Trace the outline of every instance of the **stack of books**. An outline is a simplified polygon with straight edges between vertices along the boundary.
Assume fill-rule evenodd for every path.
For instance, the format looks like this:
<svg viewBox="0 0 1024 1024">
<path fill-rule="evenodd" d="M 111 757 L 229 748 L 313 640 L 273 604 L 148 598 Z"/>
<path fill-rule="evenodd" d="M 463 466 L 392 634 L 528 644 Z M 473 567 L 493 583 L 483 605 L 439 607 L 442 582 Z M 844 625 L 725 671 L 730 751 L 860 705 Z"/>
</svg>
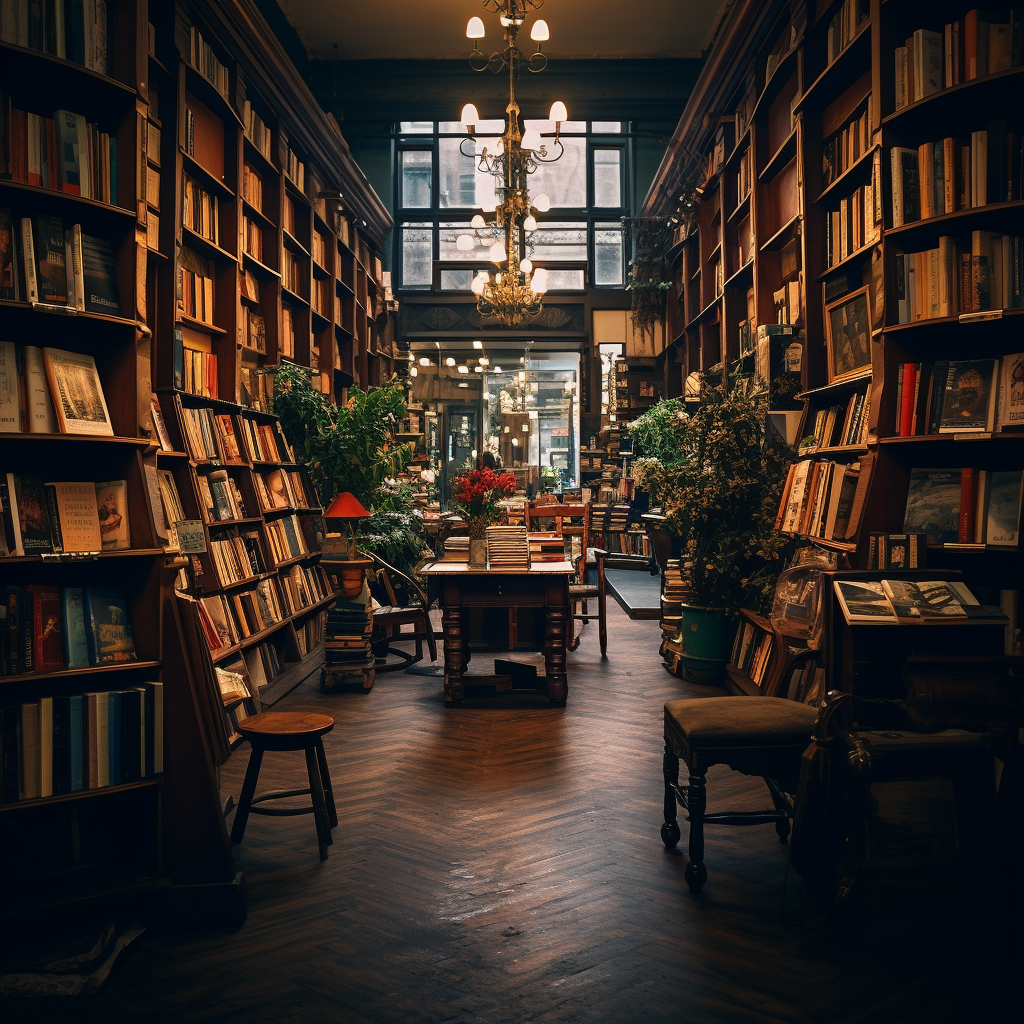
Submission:
<svg viewBox="0 0 1024 1024">
<path fill-rule="evenodd" d="M 363 674 L 364 670 L 374 668 L 375 660 L 371 646 L 372 616 L 364 604 L 338 599 L 328 613 L 325 637 L 325 671 L 337 682 L 339 676 Z"/>
<path fill-rule="evenodd" d="M 560 562 L 565 560 L 565 539 L 557 534 L 531 533 L 529 537 L 529 551 L 531 563 L 550 562 Z"/>
<path fill-rule="evenodd" d="M 528 568 L 530 564 L 530 544 L 526 527 L 504 526 L 488 526 L 486 532 L 486 540 L 489 563 L 491 569 L 508 568 Z"/>
<path fill-rule="evenodd" d="M 444 549 L 440 561 L 447 562 L 457 562 L 464 563 L 468 562 L 469 552 L 469 541 L 470 539 L 468 535 L 451 536 L 445 540 Z"/>
<path fill-rule="evenodd" d="M 682 605 L 690 598 L 690 589 L 687 572 L 680 559 L 668 559 L 663 576 L 663 586 L 661 598 L 661 625 L 663 636 L 669 638 L 677 636 L 681 627 Z"/>
</svg>

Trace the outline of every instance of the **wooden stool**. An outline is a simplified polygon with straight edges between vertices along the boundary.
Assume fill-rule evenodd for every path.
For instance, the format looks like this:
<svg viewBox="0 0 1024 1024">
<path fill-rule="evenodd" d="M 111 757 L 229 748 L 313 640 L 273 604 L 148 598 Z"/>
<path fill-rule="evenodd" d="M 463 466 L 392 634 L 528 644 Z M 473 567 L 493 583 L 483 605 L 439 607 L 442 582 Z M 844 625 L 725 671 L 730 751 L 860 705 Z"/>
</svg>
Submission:
<svg viewBox="0 0 1024 1024">
<path fill-rule="evenodd" d="M 267 712 L 242 719 L 238 724 L 238 732 L 250 742 L 252 748 L 231 833 L 231 844 L 241 843 L 250 813 L 279 816 L 313 813 L 315 819 L 321 860 L 328 859 L 327 847 L 334 842 L 330 830 L 338 824 L 330 776 L 321 736 L 333 730 L 334 720 L 327 715 L 293 712 Z M 310 788 L 285 791 L 275 791 L 254 797 L 264 751 L 289 751 L 302 749 L 305 753 Z M 254 806 L 262 801 L 311 794 L 311 806 L 295 808 L 265 808 Z"/>
<path fill-rule="evenodd" d="M 665 703 L 664 802 L 664 823 L 660 833 L 667 849 L 675 848 L 680 838 L 676 809 L 677 801 L 689 814 L 689 860 L 684 877 L 691 891 L 699 893 L 708 878 L 704 860 L 704 824 L 709 823 L 737 825 L 774 824 L 781 843 L 787 842 L 793 810 L 785 794 L 796 792 L 802 753 L 810 745 L 817 709 L 794 701 L 769 696 L 731 696 L 676 700 Z M 709 766 L 723 764 L 744 774 L 762 777 L 768 787 L 775 810 L 706 813 L 706 774 Z M 679 760 L 688 765 L 688 786 L 679 785 Z"/>
</svg>

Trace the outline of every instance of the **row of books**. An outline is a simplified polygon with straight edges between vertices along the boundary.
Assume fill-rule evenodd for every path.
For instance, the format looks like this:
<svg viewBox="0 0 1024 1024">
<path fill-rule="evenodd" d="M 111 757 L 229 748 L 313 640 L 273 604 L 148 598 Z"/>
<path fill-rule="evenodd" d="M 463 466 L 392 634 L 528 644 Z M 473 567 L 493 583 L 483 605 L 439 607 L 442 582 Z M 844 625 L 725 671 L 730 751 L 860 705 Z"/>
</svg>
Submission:
<svg viewBox="0 0 1024 1024">
<path fill-rule="evenodd" d="M 295 636 L 300 656 L 304 658 L 320 646 L 325 641 L 326 612 L 310 616 L 300 623 L 295 625 Z"/>
<path fill-rule="evenodd" d="M 301 525 L 295 515 L 291 515 L 267 521 L 265 527 L 272 558 L 275 564 L 280 564 L 295 558 L 308 555 L 309 551 L 304 539 Z"/>
<path fill-rule="evenodd" d="M 920 252 L 896 253 L 897 322 L 902 323 L 1021 307 L 1024 294 L 1024 263 L 1021 236 L 1000 235 L 990 231 L 974 230 L 968 246 L 949 236 L 940 236 L 938 247 Z"/>
<path fill-rule="evenodd" d="M 296 350 L 295 316 L 291 305 L 286 302 L 281 302 L 281 335 L 279 341 L 279 355 L 288 358 L 294 359 Z"/>
<path fill-rule="evenodd" d="M 321 268 L 327 268 L 327 258 L 328 244 L 325 238 L 320 231 L 314 229 L 312 233 L 311 244 L 311 253 L 313 261 Z"/>
<path fill-rule="evenodd" d="M 246 137 L 269 163 L 271 159 L 272 144 L 271 139 L 271 131 L 259 115 L 253 108 L 250 101 L 246 99 L 243 110 L 243 129 Z"/>
<path fill-rule="evenodd" d="M 893 222 L 895 227 L 920 220 L 993 204 L 1019 200 L 1022 196 L 1022 140 L 1020 132 L 1008 130 L 1006 121 L 989 121 L 986 129 L 973 132 L 969 141 L 949 137 L 922 144 L 916 148 L 892 147 L 890 151 Z"/>
<path fill-rule="evenodd" d="M 12 107 L 9 93 L 0 89 L 0 175 L 21 183 L 51 189 L 113 205 L 118 205 L 117 139 L 88 122 L 83 115 L 63 109 L 54 111 L 52 118 Z"/>
<path fill-rule="evenodd" d="M 1021 62 L 1021 25 L 1024 12 L 1019 8 L 1011 8 L 1007 22 L 997 22 L 992 15 L 977 9 L 970 10 L 964 18 L 946 24 L 942 33 L 925 29 L 917 29 L 903 46 L 895 49 L 895 104 L 897 109 L 952 86 L 1019 66 Z"/>
<path fill-rule="evenodd" d="M 286 602 L 291 614 L 295 614 L 312 605 L 327 599 L 332 593 L 323 569 L 319 565 L 307 566 L 296 565 L 289 568 L 280 578 Z"/>
<path fill-rule="evenodd" d="M 164 735 L 163 683 L 148 682 L 122 690 L 86 692 L 82 694 L 49 696 L 0 708 L 0 803 L 9 804 L 136 782 L 163 773 Z"/>
<path fill-rule="evenodd" d="M 743 620 L 738 624 L 729 656 L 729 663 L 751 680 L 758 688 L 762 687 L 771 659 L 774 647 L 774 635 L 769 629 L 760 627 L 748 620 Z"/>
<path fill-rule="evenodd" d="M 194 24 L 191 28 L 190 45 L 190 63 L 203 77 L 207 79 L 226 100 L 229 94 L 229 72 L 227 67 L 217 56 L 210 45 L 205 41 L 199 29 Z"/>
<path fill-rule="evenodd" d="M 235 428 L 234 417 L 229 414 L 216 414 L 211 408 L 182 406 L 182 413 L 185 441 L 190 457 L 196 461 L 214 461 L 227 464 L 242 464 L 243 460 L 239 448 Z"/>
<path fill-rule="evenodd" d="M 824 142 L 822 154 L 822 189 L 824 189 L 858 161 L 871 148 L 871 137 L 870 108 L 866 107 L 861 113 L 835 134 Z"/>
<path fill-rule="evenodd" d="M 196 349 L 183 344 L 183 361 L 181 383 L 181 389 L 197 396 L 215 399 L 219 398 L 218 373 L 218 356 L 214 353 Z"/>
<path fill-rule="evenodd" d="M 237 527 L 209 539 L 208 547 L 221 587 L 266 574 L 267 568 L 257 532 L 252 530 L 240 531 Z"/>
<path fill-rule="evenodd" d="M 305 164 L 289 146 L 286 151 L 284 170 L 286 177 L 297 187 L 300 192 L 305 192 Z"/>
<path fill-rule="evenodd" d="M 302 294 L 306 289 L 306 274 L 307 268 L 305 263 L 298 255 L 284 248 L 282 262 L 282 286 L 295 294 Z"/>
<path fill-rule="evenodd" d="M 245 309 L 245 339 L 244 344 L 250 349 L 261 354 L 265 354 L 267 350 L 266 327 L 265 319 L 262 314 L 250 309 Z"/>
<path fill-rule="evenodd" d="M 753 149 L 748 146 L 741 156 L 737 172 L 737 206 L 741 203 L 750 195 L 755 174 L 754 170 Z"/>
<path fill-rule="evenodd" d="M 183 246 L 180 252 L 178 275 L 178 308 L 180 313 L 193 319 L 213 326 L 215 313 L 214 288 L 214 270 L 212 261 L 204 259 L 190 249 Z"/>
<path fill-rule="evenodd" d="M 225 469 L 218 469 L 208 473 L 196 472 L 196 480 L 205 521 L 211 523 L 246 518 L 247 513 L 245 503 L 237 482 Z"/>
<path fill-rule="evenodd" d="M 263 234 L 260 225 L 246 215 L 243 215 L 243 228 L 242 233 L 243 251 L 260 262 L 264 261 L 263 248 Z"/>
<path fill-rule="evenodd" d="M 27 586 L 8 586 L 0 610 L 0 675 L 14 676 L 32 673 L 49 673 L 136 661 L 137 657 L 123 591 L 119 589 L 66 587 L 34 584 Z"/>
<path fill-rule="evenodd" d="M 870 400 L 868 390 L 863 390 L 851 394 L 845 406 L 838 404 L 820 408 L 816 411 L 811 443 L 807 445 L 801 444 L 801 452 L 818 450 L 824 448 L 865 444 L 868 434 Z"/>
<path fill-rule="evenodd" d="M 186 174 L 183 178 L 183 190 L 182 221 L 183 225 L 215 244 L 220 245 L 219 230 L 219 208 L 218 197 L 205 189 Z"/>
<path fill-rule="evenodd" d="M 898 370 L 894 434 L 903 437 L 948 433 L 952 434 L 1024 431 L 1024 353 L 1014 353 L 1004 357 L 900 364 Z"/>
<path fill-rule="evenodd" d="M 802 293 L 801 281 L 799 277 L 785 283 L 773 293 L 773 302 L 778 324 L 795 325 L 803 320 Z M 750 327 L 750 321 L 743 321 L 740 325 L 740 353 L 748 351 L 750 343 L 749 337 Z"/>
<path fill-rule="evenodd" d="M 809 459 L 797 462 L 791 466 L 783 490 L 776 526 L 784 533 L 842 542 L 852 540 L 857 535 L 870 482 L 874 456 L 870 453 L 851 463 Z"/>
<path fill-rule="evenodd" d="M 340 599 L 328 611 L 325 632 L 325 667 L 327 672 L 333 675 L 362 674 L 363 670 L 374 667 L 375 660 L 371 645 L 372 621 L 372 611 L 358 601 L 348 601 Z"/>
<path fill-rule="evenodd" d="M 263 184 L 261 176 L 247 163 L 243 166 L 242 189 L 243 198 L 247 203 L 258 211 L 263 212 Z"/>
<path fill-rule="evenodd" d="M 112 435 L 113 431 L 94 357 L 57 349 L 32 346 L 15 347 L 14 343 L 0 341 L 0 433 L 78 433 Z"/>
<path fill-rule="evenodd" d="M 263 511 L 270 511 L 283 508 L 300 509 L 312 508 L 305 484 L 300 473 L 296 470 L 277 469 L 267 473 L 255 473 L 253 477 L 259 502 Z"/>
<path fill-rule="evenodd" d="M 129 549 L 131 545 L 126 480 L 100 482 L 82 481 L 45 482 L 42 478 L 9 473 L 0 475 L 0 557 Z"/>
<path fill-rule="evenodd" d="M 869 536 L 868 560 L 867 565 L 868 570 L 898 569 L 917 569 L 927 567 L 927 535 L 922 533 L 892 534 L 874 530 Z"/>
<path fill-rule="evenodd" d="M 47 214 L 16 218 L 10 209 L 0 208 L 0 237 L 6 244 L 0 248 L 0 299 L 38 303 L 86 312 L 120 315 L 121 311 L 112 246 L 107 241 L 84 233 L 78 223 L 66 228 L 59 217 Z"/>
<path fill-rule="evenodd" d="M 917 468 L 911 470 L 903 530 L 906 534 L 925 533 L 929 543 L 968 549 L 989 547 L 1016 548 L 1019 544 L 1023 473 L 1020 469 L 988 470 L 971 467 L 955 468 Z"/>
<path fill-rule="evenodd" d="M 213 653 L 229 648 L 283 620 L 285 616 L 273 579 L 263 579 L 250 589 L 232 591 L 226 594 L 205 595 L 195 602 L 200 624 L 209 648 Z"/>
<path fill-rule="evenodd" d="M 180 497 L 173 475 L 169 469 L 157 470 L 157 488 L 160 500 L 159 508 L 154 508 L 157 524 L 158 533 L 161 537 L 166 535 L 168 539 L 167 547 L 171 550 L 178 550 L 176 525 L 187 518 Z M 160 517 L 158 513 L 162 513 L 163 523 L 159 521 Z"/>
<path fill-rule="evenodd" d="M 50 0 L 46 3 L 28 3 L 23 0 L 4 0 L 0 12 L 0 41 L 43 52 L 81 65 L 102 74 L 108 74 L 108 20 L 106 0 Z"/>
<path fill-rule="evenodd" d="M 957 581 L 918 581 L 885 579 L 880 581 L 833 580 L 833 586 L 846 620 L 849 624 L 875 624 L 879 625 L 951 623 L 956 621 L 967 622 L 972 617 L 1002 618 L 999 608 L 988 609 L 980 604 L 965 584 Z"/>
<path fill-rule="evenodd" d="M 832 64 L 856 36 L 870 15 L 870 4 L 865 0 L 845 0 L 829 23 L 826 38 L 826 56 L 827 64 Z"/>
<path fill-rule="evenodd" d="M 259 423 L 247 417 L 241 417 L 241 432 L 246 451 L 253 462 L 271 462 L 294 463 L 294 457 L 281 431 L 280 424 Z"/>
<path fill-rule="evenodd" d="M 258 692 L 284 672 L 286 663 L 283 641 L 269 639 L 247 650 L 244 655 L 245 664 L 252 684 Z"/>
<path fill-rule="evenodd" d="M 882 226 L 876 201 L 876 183 L 877 175 L 873 174 L 872 181 L 858 188 L 851 194 L 840 199 L 838 208 L 830 211 L 826 219 L 825 257 L 827 267 L 832 267 L 863 247 L 880 241 Z"/>
</svg>

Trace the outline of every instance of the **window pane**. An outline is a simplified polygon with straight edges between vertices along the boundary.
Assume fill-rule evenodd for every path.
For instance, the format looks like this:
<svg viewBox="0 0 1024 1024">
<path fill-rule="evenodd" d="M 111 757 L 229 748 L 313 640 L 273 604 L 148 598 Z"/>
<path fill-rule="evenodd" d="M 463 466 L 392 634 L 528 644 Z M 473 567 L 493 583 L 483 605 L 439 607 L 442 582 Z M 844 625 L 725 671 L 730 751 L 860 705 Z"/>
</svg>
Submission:
<svg viewBox="0 0 1024 1024">
<path fill-rule="evenodd" d="M 432 230 L 429 224 L 407 224 L 402 226 L 402 285 L 407 288 L 428 287 L 432 286 Z"/>
<path fill-rule="evenodd" d="M 499 135 L 505 131 L 505 119 L 491 119 L 483 120 L 474 126 L 476 134 L 491 133 Z M 439 125 L 439 133 L 447 133 L 466 134 L 464 126 L 458 121 L 441 121 Z"/>
<path fill-rule="evenodd" d="M 591 131 L 595 134 L 620 134 L 622 129 L 622 123 L 619 121 L 595 121 L 591 123 Z"/>
<path fill-rule="evenodd" d="M 429 150 L 404 150 L 400 152 L 401 174 L 401 203 L 404 208 L 429 209 L 431 205 L 432 155 Z"/>
<path fill-rule="evenodd" d="M 468 221 L 462 222 L 448 221 L 440 223 L 439 240 L 439 261 L 444 262 L 460 261 L 483 262 L 488 261 L 488 249 L 497 240 L 504 242 L 504 232 L 498 235 L 489 231 L 479 234 L 472 229 Z M 470 237 L 474 244 L 473 249 L 465 250 L 458 249 L 458 240 L 460 236 Z"/>
<path fill-rule="evenodd" d="M 553 138 L 556 128 L 555 122 L 544 119 L 527 119 L 523 121 L 524 128 L 535 127 L 542 136 L 549 135 Z M 586 134 L 586 121 L 566 121 L 561 123 L 561 134 Z"/>
<path fill-rule="evenodd" d="M 470 291 L 474 271 L 469 269 L 449 270 L 442 269 L 440 273 L 440 288 L 444 291 Z"/>
<path fill-rule="evenodd" d="M 529 186 L 531 197 L 545 192 L 550 199 L 552 208 L 582 208 L 586 206 L 586 138 L 570 138 L 562 137 L 559 142 L 563 150 L 561 158 L 553 163 L 541 163 L 535 173 L 530 175 Z M 525 125 L 537 127 L 550 156 L 560 150 L 554 146 L 553 123 L 545 121 L 526 121 Z M 551 132 L 546 131 L 545 126 L 550 126 Z"/>
<path fill-rule="evenodd" d="M 431 134 L 433 130 L 433 122 L 415 121 L 399 122 L 399 129 L 401 133 L 408 134 Z"/>
<path fill-rule="evenodd" d="M 621 190 L 621 149 L 593 149 L 594 205 L 598 208 L 618 208 L 622 205 Z"/>
<path fill-rule="evenodd" d="M 595 228 L 595 256 L 594 279 L 595 285 L 623 285 L 623 230 L 620 225 L 598 224 Z"/>
<path fill-rule="evenodd" d="M 579 291 L 584 290 L 584 269 L 550 269 L 548 276 L 548 292 Z"/>
<path fill-rule="evenodd" d="M 460 147 L 462 140 L 451 138 L 439 140 L 440 186 L 439 204 L 441 208 L 464 208 L 481 209 L 486 206 L 493 209 L 496 199 L 495 188 L 496 180 L 494 176 L 479 169 L 478 160 L 473 156 L 465 156 Z M 476 137 L 475 141 L 478 153 L 485 146 L 492 152 L 498 139 Z"/>
<path fill-rule="evenodd" d="M 528 247 L 533 260 L 540 263 L 564 261 L 585 262 L 587 258 L 587 228 L 584 222 L 544 222 L 529 236 Z"/>
</svg>

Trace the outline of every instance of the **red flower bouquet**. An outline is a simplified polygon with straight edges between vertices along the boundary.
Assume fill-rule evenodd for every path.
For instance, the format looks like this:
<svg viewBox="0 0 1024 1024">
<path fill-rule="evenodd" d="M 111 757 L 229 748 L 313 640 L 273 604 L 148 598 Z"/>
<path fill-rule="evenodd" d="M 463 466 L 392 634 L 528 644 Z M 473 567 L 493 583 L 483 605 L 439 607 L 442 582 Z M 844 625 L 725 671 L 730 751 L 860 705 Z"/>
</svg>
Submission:
<svg viewBox="0 0 1024 1024">
<path fill-rule="evenodd" d="M 470 535 L 482 537 L 487 525 L 497 519 L 500 512 L 497 502 L 514 494 L 516 487 L 516 476 L 510 472 L 498 474 L 488 467 L 472 471 L 454 481 L 449 507 L 465 519 L 470 529 Z"/>
</svg>

